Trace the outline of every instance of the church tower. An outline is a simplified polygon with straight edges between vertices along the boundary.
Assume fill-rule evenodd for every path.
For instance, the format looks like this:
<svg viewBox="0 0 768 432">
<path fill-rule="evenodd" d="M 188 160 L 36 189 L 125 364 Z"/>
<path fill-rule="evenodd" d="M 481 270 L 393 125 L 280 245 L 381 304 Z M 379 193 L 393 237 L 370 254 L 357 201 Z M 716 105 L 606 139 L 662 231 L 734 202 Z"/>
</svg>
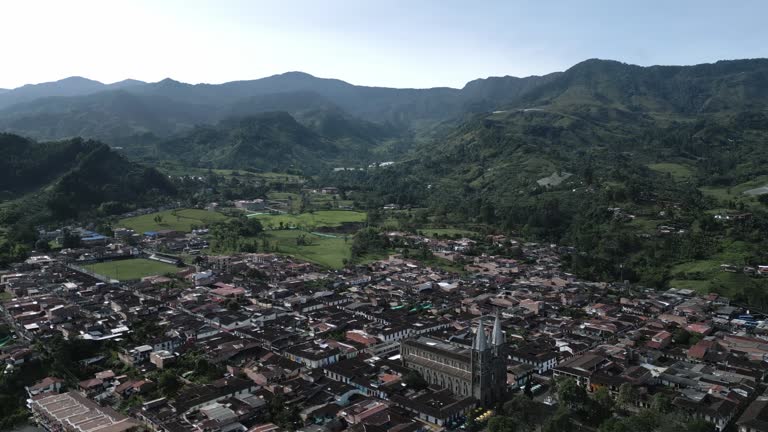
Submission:
<svg viewBox="0 0 768 432">
<path fill-rule="evenodd" d="M 507 382 L 506 370 L 507 362 L 507 344 L 502 330 L 500 316 L 497 312 L 489 343 L 485 330 L 484 320 L 481 316 L 472 347 L 472 394 L 481 405 L 488 406 L 503 399 L 506 394 Z"/>
<path fill-rule="evenodd" d="M 507 383 L 507 362 L 508 354 L 506 338 L 502 330 L 501 320 L 499 311 L 497 308 L 491 338 L 491 349 L 493 353 L 490 366 L 492 378 L 492 388 L 491 392 L 495 400 L 502 400 L 506 397 Z"/>
<path fill-rule="evenodd" d="M 485 332 L 483 316 L 481 316 L 472 347 L 472 395 L 482 405 L 489 405 L 491 402 L 491 396 L 490 389 L 492 384 L 490 364 L 493 353 L 489 346 Z"/>
</svg>

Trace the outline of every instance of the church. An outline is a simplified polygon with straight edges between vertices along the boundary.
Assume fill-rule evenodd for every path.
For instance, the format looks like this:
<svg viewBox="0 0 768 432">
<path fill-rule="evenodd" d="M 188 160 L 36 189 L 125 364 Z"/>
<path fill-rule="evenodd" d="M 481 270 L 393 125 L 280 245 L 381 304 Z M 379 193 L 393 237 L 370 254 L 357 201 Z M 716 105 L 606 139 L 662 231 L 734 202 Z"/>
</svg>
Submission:
<svg viewBox="0 0 768 432">
<path fill-rule="evenodd" d="M 483 318 L 481 317 L 471 348 L 422 336 L 405 340 L 401 344 L 401 358 L 404 365 L 419 372 L 430 384 L 446 388 L 452 391 L 455 395 L 463 397 L 474 397 L 480 405 L 489 406 L 504 399 L 506 387 L 507 344 L 501 328 L 500 318 L 497 312 L 490 340 L 485 333 Z"/>
</svg>

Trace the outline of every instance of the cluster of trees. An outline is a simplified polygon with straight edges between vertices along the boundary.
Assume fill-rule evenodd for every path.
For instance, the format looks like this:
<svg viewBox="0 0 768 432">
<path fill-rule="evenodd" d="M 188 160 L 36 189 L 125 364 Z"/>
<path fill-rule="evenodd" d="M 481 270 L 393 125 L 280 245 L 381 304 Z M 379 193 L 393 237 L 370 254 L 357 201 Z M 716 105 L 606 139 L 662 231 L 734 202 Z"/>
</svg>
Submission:
<svg viewBox="0 0 768 432">
<path fill-rule="evenodd" d="M 258 219 L 254 218 L 242 217 L 224 222 L 215 223 L 210 227 L 211 239 L 211 248 L 215 251 L 231 251 L 256 252 L 258 249 L 258 241 L 254 237 L 259 236 L 263 231 L 262 225 Z M 268 248 L 269 244 L 264 237 L 262 240 L 262 248 Z"/>
<path fill-rule="evenodd" d="M 379 229 L 372 227 L 368 227 L 360 230 L 354 235 L 351 250 L 353 260 L 359 259 L 367 254 L 382 252 L 390 249 L 392 245 L 388 238 L 382 234 Z"/>
<path fill-rule="evenodd" d="M 510 400 L 504 403 L 499 413 L 488 421 L 488 432 L 528 432 L 536 430 L 547 432 L 567 432 L 577 430 L 597 430 L 601 432 L 712 432 L 716 429 L 712 423 L 696 420 L 674 411 L 670 398 L 662 393 L 652 396 L 650 408 L 637 411 L 637 401 L 639 397 L 636 390 L 628 384 L 622 385 L 615 401 L 605 388 L 590 394 L 571 379 L 557 381 L 555 391 L 559 404 L 554 408 L 535 402 L 524 394 L 517 394 Z"/>
</svg>

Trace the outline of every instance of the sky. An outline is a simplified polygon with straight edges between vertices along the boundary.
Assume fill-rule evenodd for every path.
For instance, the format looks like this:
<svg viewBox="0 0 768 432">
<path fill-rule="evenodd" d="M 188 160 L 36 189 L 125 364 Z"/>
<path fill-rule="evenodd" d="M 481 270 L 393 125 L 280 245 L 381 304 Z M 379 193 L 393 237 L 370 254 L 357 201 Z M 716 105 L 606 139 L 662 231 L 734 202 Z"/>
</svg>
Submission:
<svg viewBox="0 0 768 432">
<path fill-rule="evenodd" d="M 705 63 L 725 59 L 768 57 L 768 1 L 758 0 L 583 0 L 577 1 L 555 0 L 385 0 L 97 0 L 1 0 L 0 9 L 0 88 L 14 88 L 24 84 L 52 81 L 71 76 L 82 76 L 108 83 L 130 78 L 153 82 L 169 77 L 188 83 L 214 83 L 259 78 L 289 71 L 302 71 L 321 77 L 336 78 L 360 85 L 418 88 L 446 86 L 459 88 L 472 79 L 493 76 L 528 76 L 560 71 L 588 58 L 612 59 L 640 65 Z"/>
</svg>

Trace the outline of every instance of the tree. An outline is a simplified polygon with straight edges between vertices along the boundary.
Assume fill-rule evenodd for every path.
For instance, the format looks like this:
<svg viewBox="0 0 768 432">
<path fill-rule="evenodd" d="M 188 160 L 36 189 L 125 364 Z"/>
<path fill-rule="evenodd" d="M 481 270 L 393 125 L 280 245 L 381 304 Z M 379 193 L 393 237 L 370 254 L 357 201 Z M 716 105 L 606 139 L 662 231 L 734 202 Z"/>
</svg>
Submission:
<svg viewBox="0 0 768 432">
<path fill-rule="evenodd" d="M 566 407 L 572 411 L 579 411 L 583 408 L 587 398 L 587 392 L 572 379 L 567 378 L 557 382 L 557 397 L 562 406 Z"/>
<path fill-rule="evenodd" d="M 539 404 L 526 396 L 522 394 L 516 394 L 513 398 L 503 404 L 502 411 L 505 416 L 513 418 L 516 422 L 520 430 L 525 429 L 529 429 L 536 424 L 541 416 L 540 413 Z"/>
<path fill-rule="evenodd" d="M 566 408 L 561 406 L 551 418 L 547 420 L 543 428 L 543 432 L 571 432 L 574 428 L 571 419 L 572 415 Z"/>
<path fill-rule="evenodd" d="M 50 250 L 50 247 L 49 242 L 44 239 L 40 239 L 36 241 L 34 246 L 35 250 L 39 251 L 40 252 L 45 252 Z"/>
<path fill-rule="evenodd" d="M 158 386 L 159 390 L 164 397 L 171 397 L 175 396 L 178 392 L 182 385 L 176 373 L 170 370 L 165 370 L 158 376 Z"/>
<path fill-rule="evenodd" d="M 619 388 L 619 393 L 617 399 L 617 403 L 621 406 L 626 409 L 630 407 L 636 406 L 637 402 L 639 398 L 639 393 L 635 387 L 628 383 L 623 383 Z"/>
<path fill-rule="evenodd" d="M 428 387 L 428 383 L 422 376 L 419 372 L 414 370 L 411 370 L 403 376 L 403 383 L 407 385 L 407 386 L 416 390 L 420 390 Z"/>
<path fill-rule="evenodd" d="M 655 412 L 663 413 L 667 413 L 672 411 L 672 404 L 670 398 L 666 395 L 662 393 L 656 393 L 651 400 L 651 410 Z"/>
<path fill-rule="evenodd" d="M 63 230 L 62 243 L 62 247 L 66 249 L 72 248 L 76 248 L 80 247 L 81 243 L 81 239 L 79 235 L 71 233 L 68 229 Z"/>
<path fill-rule="evenodd" d="M 488 432 L 514 432 L 518 430 L 518 426 L 514 419 L 504 416 L 495 416 L 490 418 L 488 422 Z"/>
<path fill-rule="evenodd" d="M 592 398 L 591 409 L 588 410 L 588 419 L 591 424 L 596 425 L 601 423 L 612 415 L 614 406 L 614 402 L 606 387 L 601 387 L 593 394 Z"/>
</svg>

